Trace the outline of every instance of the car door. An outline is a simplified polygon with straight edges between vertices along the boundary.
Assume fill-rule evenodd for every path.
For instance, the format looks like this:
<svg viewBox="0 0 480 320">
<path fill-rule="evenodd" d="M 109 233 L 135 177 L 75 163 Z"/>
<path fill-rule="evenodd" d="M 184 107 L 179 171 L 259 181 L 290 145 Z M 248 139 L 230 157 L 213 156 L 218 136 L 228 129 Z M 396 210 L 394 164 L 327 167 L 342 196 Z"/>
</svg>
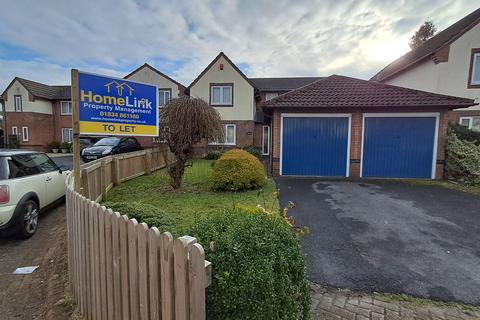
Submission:
<svg viewBox="0 0 480 320">
<path fill-rule="evenodd" d="M 45 154 L 40 153 L 38 154 L 33 154 L 32 156 L 36 165 L 37 165 L 44 178 L 45 183 L 46 187 L 46 199 L 45 204 L 49 204 L 55 201 L 65 195 L 65 174 L 61 172 L 58 166 Z"/>
<path fill-rule="evenodd" d="M 128 152 L 128 143 L 126 138 L 122 138 L 119 143 L 118 146 L 118 153 L 123 153 Z"/>
</svg>

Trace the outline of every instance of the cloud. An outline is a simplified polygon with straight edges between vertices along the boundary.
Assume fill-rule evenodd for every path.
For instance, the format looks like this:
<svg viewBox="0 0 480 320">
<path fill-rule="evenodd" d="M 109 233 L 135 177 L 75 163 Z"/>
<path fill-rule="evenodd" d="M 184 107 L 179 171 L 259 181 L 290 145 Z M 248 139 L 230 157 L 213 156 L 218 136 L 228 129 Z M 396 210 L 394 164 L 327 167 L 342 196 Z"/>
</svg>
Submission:
<svg viewBox="0 0 480 320">
<path fill-rule="evenodd" d="M 434 5 L 430 0 L 411 1 L 383 0 L 325 0 L 321 1 L 307 0 L 290 1 L 284 0 L 189 1 L 123 0 L 110 1 L 104 0 L 72 1 L 54 0 L 33 1 L 21 0 L 2 0 L 0 39 L 0 87 L 4 88 L 16 75 L 48 83 L 68 83 L 70 67 L 78 67 L 90 71 L 122 76 L 144 62 L 149 62 L 187 86 L 220 51 L 224 52 L 250 76 L 321 76 L 338 73 L 367 79 L 389 62 L 407 51 L 408 39 L 424 20 L 433 20 L 441 30 L 477 8 L 473 1 L 437 0 Z"/>
</svg>

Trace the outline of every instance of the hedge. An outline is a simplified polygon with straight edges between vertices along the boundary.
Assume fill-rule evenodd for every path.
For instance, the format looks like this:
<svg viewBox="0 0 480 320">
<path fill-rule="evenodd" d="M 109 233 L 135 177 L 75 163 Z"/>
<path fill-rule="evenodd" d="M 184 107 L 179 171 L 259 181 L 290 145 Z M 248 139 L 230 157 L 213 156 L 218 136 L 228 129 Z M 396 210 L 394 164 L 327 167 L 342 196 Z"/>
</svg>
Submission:
<svg viewBox="0 0 480 320">
<path fill-rule="evenodd" d="M 266 181 L 266 177 L 263 165 L 255 156 L 243 150 L 237 149 L 233 149 L 223 154 L 213 165 L 213 173 L 211 179 L 213 190 L 232 191 L 239 191 L 251 189 L 257 189 L 263 186 Z"/>
<path fill-rule="evenodd" d="M 298 237 L 292 230 L 286 221 L 277 214 L 268 214 L 261 211 L 237 208 L 211 214 L 197 215 L 188 234 L 196 237 L 205 249 L 206 259 L 212 262 L 213 272 L 212 284 L 206 290 L 207 318 L 216 320 L 251 319 L 261 320 L 274 319 L 308 319 L 310 307 L 309 287 L 305 278 L 305 263 Z"/>
<path fill-rule="evenodd" d="M 480 145 L 480 131 L 476 131 L 469 129 L 465 126 L 460 125 L 458 124 L 454 124 L 449 127 L 449 132 L 451 132 L 455 133 L 460 140 L 469 141 L 475 143 L 476 145 Z"/>
<path fill-rule="evenodd" d="M 108 208 L 110 208 L 114 211 L 119 211 L 122 215 L 126 215 L 131 219 L 136 219 L 139 223 L 144 222 L 150 227 L 154 226 L 158 228 L 161 233 L 167 231 L 176 236 L 175 220 L 167 214 L 155 206 L 149 204 L 138 202 L 107 202 L 101 203 Z"/>
<path fill-rule="evenodd" d="M 448 135 L 446 147 L 446 176 L 451 179 L 467 184 L 480 184 L 480 146 L 471 141 L 461 140 L 453 130 L 451 130 Z"/>
</svg>

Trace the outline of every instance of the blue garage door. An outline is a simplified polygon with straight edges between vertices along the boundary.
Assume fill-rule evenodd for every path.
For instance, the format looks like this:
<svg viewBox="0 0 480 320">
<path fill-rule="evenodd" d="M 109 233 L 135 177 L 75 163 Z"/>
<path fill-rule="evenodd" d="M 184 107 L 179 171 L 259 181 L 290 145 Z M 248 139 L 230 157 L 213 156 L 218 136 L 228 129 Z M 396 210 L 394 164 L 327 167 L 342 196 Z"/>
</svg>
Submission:
<svg viewBox="0 0 480 320">
<path fill-rule="evenodd" d="M 317 117 L 307 118 L 285 117 L 283 121 L 282 154 L 282 175 L 328 176 L 345 176 L 347 163 L 348 133 L 349 117 Z"/>
<path fill-rule="evenodd" d="M 398 117 L 393 118 L 383 117 L 366 117 L 365 120 L 362 177 L 369 177 L 415 178 L 431 178 L 436 124 L 436 118 L 432 117 Z"/>
</svg>

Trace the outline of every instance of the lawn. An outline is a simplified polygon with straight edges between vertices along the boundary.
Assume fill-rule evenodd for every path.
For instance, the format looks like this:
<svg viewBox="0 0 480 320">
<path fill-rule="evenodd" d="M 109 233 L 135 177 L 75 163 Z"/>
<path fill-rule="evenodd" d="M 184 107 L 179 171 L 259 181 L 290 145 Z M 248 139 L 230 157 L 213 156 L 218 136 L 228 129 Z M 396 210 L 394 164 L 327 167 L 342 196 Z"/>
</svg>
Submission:
<svg viewBox="0 0 480 320">
<path fill-rule="evenodd" d="M 142 176 L 123 183 L 109 191 L 106 201 L 123 202 L 131 202 L 136 201 L 151 204 L 163 210 L 176 220 L 179 233 L 183 232 L 192 222 L 195 213 L 210 213 L 239 205 L 252 206 L 260 205 L 269 210 L 277 210 L 279 206 L 275 182 L 269 178 L 262 190 L 255 190 L 240 192 L 213 192 L 209 180 L 212 173 L 212 160 L 194 160 L 191 166 L 186 169 L 183 183 L 181 189 L 173 190 L 169 184 L 169 176 L 165 169 L 156 172 L 149 176 Z"/>
</svg>

